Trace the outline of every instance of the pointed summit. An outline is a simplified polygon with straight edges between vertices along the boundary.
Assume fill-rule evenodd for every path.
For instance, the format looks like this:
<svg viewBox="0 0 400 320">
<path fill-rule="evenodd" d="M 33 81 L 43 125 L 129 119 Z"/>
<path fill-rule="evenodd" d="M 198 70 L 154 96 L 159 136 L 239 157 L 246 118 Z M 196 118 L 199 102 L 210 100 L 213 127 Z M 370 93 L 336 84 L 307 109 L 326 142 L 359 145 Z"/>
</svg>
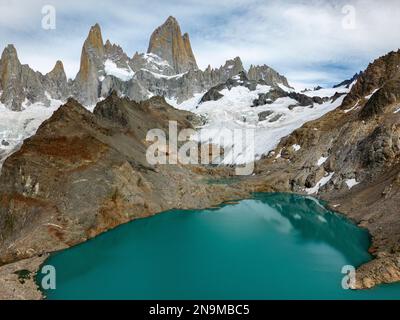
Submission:
<svg viewBox="0 0 400 320">
<path fill-rule="evenodd" d="M 105 50 L 100 26 L 97 23 L 91 27 L 82 49 L 80 65 L 80 69 L 75 80 L 75 93 L 79 101 L 85 104 L 92 104 L 96 102 L 98 97 L 99 71 L 104 69 L 104 60 Z"/>
<path fill-rule="evenodd" d="M 13 44 L 9 44 L 3 51 L 2 55 L 2 59 L 4 57 L 12 57 L 17 60 L 18 60 L 18 57 L 16 49 Z"/>
<path fill-rule="evenodd" d="M 88 80 L 92 68 L 101 63 L 104 55 L 104 48 L 102 36 L 100 26 L 96 23 L 90 30 L 88 36 L 85 41 L 82 50 L 80 68 L 79 75 L 82 80 Z"/>
<path fill-rule="evenodd" d="M 44 76 L 44 86 L 46 90 L 52 97 L 56 99 L 61 100 L 68 96 L 69 92 L 68 88 L 67 79 L 64 69 L 63 63 L 59 59 L 52 70 Z"/>
<path fill-rule="evenodd" d="M 21 82 L 22 66 L 18 58 L 17 52 L 14 46 L 10 43 L 4 50 L 1 57 L 0 64 L 0 88 L 3 92 L 0 98 L 0 101 L 9 108 L 13 110 L 21 110 L 21 105 L 24 99 L 23 92 L 23 87 L 21 86 Z"/>
<path fill-rule="evenodd" d="M 65 75 L 64 67 L 62 61 L 58 60 L 55 65 L 53 69 L 48 73 L 50 74 L 63 74 Z"/>
<path fill-rule="evenodd" d="M 192 70 L 198 69 L 197 65 L 191 46 L 188 34 L 182 35 L 180 27 L 177 21 L 174 17 L 170 16 L 165 22 L 154 31 L 150 39 L 148 50 L 147 52 L 155 54 L 168 62 L 177 74 Z"/>
<path fill-rule="evenodd" d="M 98 23 L 97 23 L 93 26 L 92 26 L 90 30 L 87 38 L 85 42 L 86 45 L 99 50 L 102 51 L 103 49 L 103 41 L 102 36 L 101 29 Z"/>
</svg>

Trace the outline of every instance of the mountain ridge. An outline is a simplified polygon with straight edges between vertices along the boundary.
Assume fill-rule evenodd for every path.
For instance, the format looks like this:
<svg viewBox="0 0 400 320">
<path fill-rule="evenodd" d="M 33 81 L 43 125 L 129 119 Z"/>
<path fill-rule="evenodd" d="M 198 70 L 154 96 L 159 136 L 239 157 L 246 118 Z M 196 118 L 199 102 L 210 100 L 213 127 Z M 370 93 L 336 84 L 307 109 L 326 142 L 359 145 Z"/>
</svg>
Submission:
<svg viewBox="0 0 400 320">
<path fill-rule="evenodd" d="M 79 71 L 73 80 L 66 80 L 65 73 L 61 65 L 56 63 L 57 69 L 44 75 L 20 63 L 14 46 L 6 48 L 3 52 L 3 63 L 0 59 L 0 88 L 1 92 L 0 101 L 8 108 L 19 111 L 31 104 L 38 103 L 49 105 L 51 98 L 64 101 L 69 97 L 73 97 L 86 106 L 92 106 L 102 99 L 106 98 L 113 90 L 136 101 L 145 100 L 156 94 L 179 101 L 183 101 L 192 97 L 196 94 L 204 92 L 244 70 L 242 62 L 238 57 L 232 60 L 228 60 L 223 66 L 213 69 L 209 66 L 204 70 L 199 70 L 187 33 L 182 34 L 178 21 L 171 16 L 150 35 L 148 53 L 136 53 L 130 58 L 119 45 L 113 44 L 108 40 L 104 43 L 100 25 L 97 23 L 91 27 L 82 47 Z M 280 82 L 289 87 L 287 79 L 268 66 L 251 67 L 250 75 L 264 77 L 271 85 Z M 11 71 L 12 84 L 10 84 L 7 70 Z M 25 78 L 29 78 L 29 84 L 35 83 L 31 89 Z M 27 75 L 21 78 L 22 73 Z M 24 91 L 29 91 L 27 95 Z"/>
</svg>

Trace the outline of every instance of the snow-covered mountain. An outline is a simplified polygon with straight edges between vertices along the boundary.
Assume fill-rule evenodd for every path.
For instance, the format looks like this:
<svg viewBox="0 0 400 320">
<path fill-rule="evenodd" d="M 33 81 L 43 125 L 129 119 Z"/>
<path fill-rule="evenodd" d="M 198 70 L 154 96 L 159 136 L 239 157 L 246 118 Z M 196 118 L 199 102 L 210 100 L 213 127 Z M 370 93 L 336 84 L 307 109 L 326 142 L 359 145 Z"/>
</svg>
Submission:
<svg viewBox="0 0 400 320">
<path fill-rule="evenodd" d="M 254 81 L 247 78 L 244 72 L 231 78 L 227 82 L 209 90 L 203 94 L 199 94 L 189 100 L 179 103 L 173 100 L 167 100 L 170 104 L 179 109 L 187 110 L 202 116 L 205 120 L 204 125 L 199 129 L 198 136 L 193 138 L 203 142 L 210 141 L 214 144 L 222 144 L 225 150 L 224 164 L 238 164 L 247 163 L 259 159 L 275 148 L 281 139 L 307 122 L 317 119 L 341 105 L 346 94 L 352 88 L 344 86 L 333 89 L 323 89 L 315 91 L 309 91 L 305 94 L 297 93 L 292 89 L 281 84 L 273 86 L 268 85 L 262 80 Z M 247 130 L 254 130 L 255 145 L 244 149 L 240 155 L 235 156 L 229 154 L 234 143 L 233 136 L 227 135 L 227 129 L 231 132 L 236 129 Z"/>
<path fill-rule="evenodd" d="M 71 96 L 91 110 L 97 102 L 106 98 L 114 91 L 120 95 L 136 101 L 142 101 L 154 96 L 163 96 L 173 106 L 202 115 L 206 121 L 199 131 L 199 140 L 213 138 L 216 142 L 220 138 L 224 129 L 254 129 L 256 138 L 254 152 L 246 151 L 224 163 L 241 163 L 260 158 L 275 147 L 281 138 L 308 121 L 315 119 L 339 106 L 345 93 L 349 91 L 348 86 L 307 92 L 303 94 L 295 92 L 285 77 L 267 65 L 252 66 L 246 71 L 239 57 L 229 60 L 221 67 L 213 69 L 209 66 L 204 70 L 198 69 L 195 57 L 192 51 L 188 34 L 182 34 L 176 18 L 170 17 L 154 31 L 150 39 L 147 53 L 136 53 L 130 58 L 119 45 L 113 44 L 108 40 L 104 43 L 100 26 L 96 24 L 91 28 L 82 48 L 80 68 L 75 80 L 67 80 L 62 63 L 58 61 L 50 73 L 43 75 L 20 63 L 16 50 L 11 44 L 4 50 L 0 63 L 0 161 L 17 149 L 22 140 L 33 134 L 41 123 Z M 225 152 L 229 154 L 230 141 L 226 139 L 222 144 L 226 148 Z"/>
</svg>

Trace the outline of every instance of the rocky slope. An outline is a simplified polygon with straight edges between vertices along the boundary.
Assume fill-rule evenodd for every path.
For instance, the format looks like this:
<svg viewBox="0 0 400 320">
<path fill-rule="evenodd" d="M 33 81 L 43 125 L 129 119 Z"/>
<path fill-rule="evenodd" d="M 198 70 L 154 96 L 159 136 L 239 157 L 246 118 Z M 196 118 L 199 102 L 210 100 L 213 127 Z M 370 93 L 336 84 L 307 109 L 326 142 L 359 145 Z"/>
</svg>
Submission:
<svg viewBox="0 0 400 320">
<path fill-rule="evenodd" d="M 54 99 L 68 101 L 40 126 L 36 134 L 20 145 L 21 136 L 4 155 L 20 148 L 4 162 L 0 178 L 0 265 L 0 283 L 9 291 L 1 296 L 22 297 L 24 290 L 32 294 L 28 297 L 38 298 L 31 278 L 21 282 L 18 273 L 23 267 L 33 273 L 42 260 L 41 255 L 80 243 L 122 223 L 173 208 L 200 208 L 212 206 L 227 200 L 247 197 L 249 191 L 282 191 L 309 194 L 328 200 L 333 208 L 344 213 L 369 230 L 373 238 L 370 250 L 376 259 L 360 267 L 357 274 L 357 288 L 366 288 L 376 285 L 400 280 L 400 225 L 398 205 L 400 196 L 400 51 L 391 53 L 372 62 L 365 71 L 334 89 L 321 89 L 299 93 L 291 89 L 287 79 L 268 66 L 251 66 L 247 73 L 239 57 L 229 60 L 221 68 L 198 70 L 187 34 L 182 35 L 177 20 L 171 17 L 151 35 L 148 53 L 135 53 L 131 59 L 121 47 L 103 39 L 99 24 L 92 27 L 82 49 L 80 69 L 75 80 L 67 81 L 62 63 L 58 61 L 52 71 L 43 75 L 20 63 L 15 48 L 11 45 L 4 50 L 0 62 L 0 101 L 7 109 L 18 110 L 26 108 L 17 127 L 24 131 L 23 138 L 35 132 L 39 117 L 28 110 L 52 105 Z M 258 160 L 254 176 L 243 179 L 236 185 L 212 184 L 213 179 L 231 177 L 233 170 L 227 167 L 168 165 L 150 166 L 145 157 L 147 148 L 146 133 L 154 127 L 168 132 L 168 120 L 176 120 L 180 129 L 192 128 L 202 122 L 202 129 L 239 128 L 255 128 L 256 136 L 254 156 Z M 247 162 L 247 150 L 234 163 Z M 193 112 L 173 109 L 162 97 L 179 107 Z M 96 105 L 93 113 L 82 106 Z M 0 146 L 0 161 L 4 150 Z M 223 152 L 231 152 L 223 145 Z"/>
<path fill-rule="evenodd" d="M 291 88 L 286 78 L 270 67 L 266 65 L 259 66 L 255 66 L 251 65 L 248 71 L 248 76 L 249 80 L 259 81 L 260 80 L 264 81 L 266 84 L 270 85 L 274 85 L 281 84 L 289 88 Z"/>
<path fill-rule="evenodd" d="M 368 288 L 381 283 L 400 281 L 400 213 L 398 204 L 400 199 L 400 86 L 399 78 L 400 74 L 399 62 L 400 51 L 389 54 L 374 61 L 361 76 L 345 98 L 341 106 L 320 119 L 308 123 L 282 140 L 276 149 L 258 164 L 257 172 L 265 185 L 272 186 L 273 190 L 297 192 L 316 195 L 329 201 L 333 208 L 344 213 L 369 230 L 372 236 L 372 244 L 370 251 L 376 259 L 360 267 L 357 274 L 357 288 Z"/>
<path fill-rule="evenodd" d="M 173 208 L 200 208 L 215 205 L 225 200 L 245 197 L 248 193 L 235 188 L 209 183 L 209 179 L 228 174 L 230 170 L 178 165 L 151 166 L 146 159 L 146 150 L 150 142 L 146 141 L 147 130 L 156 128 L 168 131 L 168 119 L 177 121 L 178 129 L 191 128 L 196 119 L 193 114 L 175 109 L 166 104 L 163 98 L 156 97 L 139 104 L 126 99 L 120 99 L 115 93 L 97 105 L 92 114 L 72 98 L 41 125 L 35 136 L 26 140 L 20 149 L 5 161 L 0 179 L 0 263 L 4 264 L 72 246 L 118 225 L 140 217 L 144 217 Z"/>
</svg>

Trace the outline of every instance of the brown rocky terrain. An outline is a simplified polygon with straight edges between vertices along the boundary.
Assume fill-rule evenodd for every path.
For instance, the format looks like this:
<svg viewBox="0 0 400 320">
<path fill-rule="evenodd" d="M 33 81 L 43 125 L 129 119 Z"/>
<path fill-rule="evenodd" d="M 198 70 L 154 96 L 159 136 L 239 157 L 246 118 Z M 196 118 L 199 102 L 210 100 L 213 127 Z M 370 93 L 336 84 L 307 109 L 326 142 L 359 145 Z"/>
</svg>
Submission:
<svg viewBox="0 0 400 320">
<path fill-rule="evenodd" d="M 149 70 L 142 70 L 150 56 L 136 54 L 133 60 L 139 64 L 135 67 L 120 47 L 107 42 L 104 46 L 99 25 L 92 28 L 82 50 L 81 68 L 75 83 L 75 96 L 87 101 L 98 101 L 99 92 L 109 97 L 97 104 L 93 114 L 72 98 L 42 124 L 35 135 L 24 142 L 21 148 L 5 161 L 0 178 L 0 274 L 1 298 L 41 298 L 33 282 L 33 275 L 48 253 L 76 245 L 123 223 L 174 208 L 203 208 L 216 205 L 224 201 L 245 198 L 252 191 L 279 191 L 312 194 L 328 201 L 332 208 L 345 214 L 370 232 L 372 239 L 371 253 L 376 259 L 358 268 L 356 288 L 367 288 L 383 283 L 400 281 L 400 214 L 398 205 L 400 193 L 400 51 L 391 53 L 376 60 L 361 74 L 340 107 L 317 120 L 307 123 L 282 140 L 276 149 L 256 164 L 256 175 L 242 179 L 236 184 L 209 183 L 214 179 L 230 177 L 235 172 L 230 168 L 175 165 L 149 165 L 145 156 L 149 143 L 146 139 L 147 130 L 155 128 L 168 132 L 168 119 L 177 121 L 179 129 L 195 127 L 199 121 L 194 114 L 172 108 L 160 96 L 138 103 L 109 92 L 118 87 L 120 93 L 138 90 L 167 96 L 166 87 L 172 96 L 186 98 L 194 93 L 211 89 L 205 99 L 218 100 L 215 85 L 226 87 L 235 85 L 229 78 L 240 73 L 250 88 L 258 82 L 288 84 L 285 78 L 266 66 L 252 68 L 246 76 L 240 57 L 230 60 L 219 69 L 198 70 L 187 35 L 182 35 L 175 19 L 169 18 L 165 24 L 154 32 L 148 52 L 155 53 L 175 67 L 181 66 L 173 72 L 188 71 L 183 77 L 171 77 L 167 67 L 164 77 L 148 78 Z M 41 101 L 45 88 L 61 98 L 69 93 L 62 63 L 58 62 L 53 70 L 44 77 L 19 62 L 15 48 L 9 45 L 3 53 L 0 63 L 0 77 L 1 101 L 13 109 L 19 109 L 23 100 Z M 102 82 L 98 76 L 106 58 L 111 59 L 120 67 L 130 63 L 136 78 L 125 83 L 108 74 Z M 303 105 L 323 102 L 297 93 L 287 94 L 277 88 L 255 100 L 255 106 L 265 104 L 267 99 L 288 95 Z M 28 84 L 34 88 L 31 92 L 24 89 Z"/>
<path fill-rule="evenodd" d="M 191 128 L 197 120 L 193 114 L 175 109 L 168 105 L 163 98 L 156 97 L 140 104 L 119 98 L 115 93 L 97 105 L 92 114 L 72 98 L 42 124 L 34 136 L 26 140 L 20 149 L 5 161 L 0 178 L 0 263 L 7 266 L 0 267 L 0 281 L 7 281 L 1 276 L 11 269 L 6 264 L 21 260 L 41 262 L 37 257 L 52 251 L 64 249 L 82 242 L 116 226 L 134 219 L 146 217 L 173 208 L 202 208 L 214 206 L 226 200 L 240 199 L 249 195 L 246 191 L 224 185 L 210 183 L 210 179 L 230 175 L 230 170 L 178 165 L 150 166 L 145 156 L 149 142 L 145 140 L 148 130 L 155 128 L 168 130 L 168 119 L 177 121 L 178 129 Z M 34 287 L 30 278 L 24 283 L 30 298 Z"/>
</svg>

